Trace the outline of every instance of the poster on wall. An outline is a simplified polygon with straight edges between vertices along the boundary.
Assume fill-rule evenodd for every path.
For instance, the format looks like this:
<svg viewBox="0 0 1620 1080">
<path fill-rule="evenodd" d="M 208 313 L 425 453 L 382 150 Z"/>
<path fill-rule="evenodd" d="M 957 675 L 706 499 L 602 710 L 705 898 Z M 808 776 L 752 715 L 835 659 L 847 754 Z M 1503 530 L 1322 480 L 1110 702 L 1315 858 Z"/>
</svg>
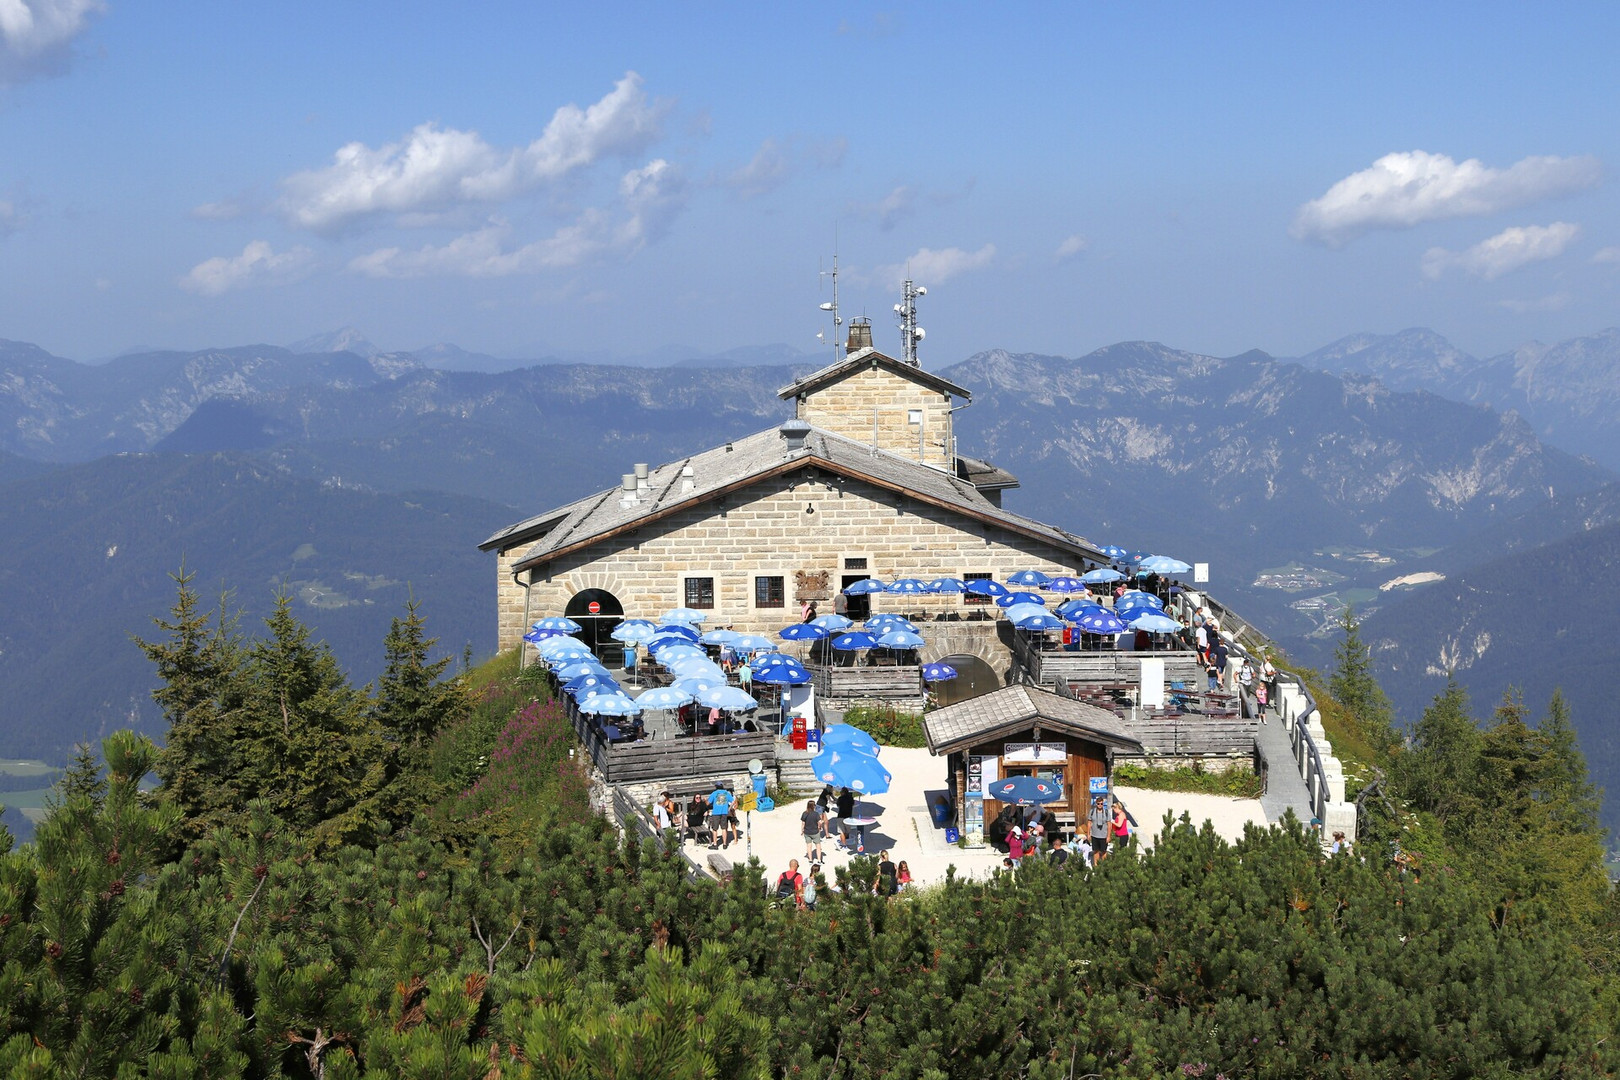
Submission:
<svg viewBox="0 0 1620 1080">
<path fill-rule="evenodd" d="M 965 797 L 972 800 L 980 800 L 984 798 L 985 786 L 998 778 L 997 758 L 993 756 L 968 756 L 967 761 L 967 773 L 965 789 Z"/>
</svg>

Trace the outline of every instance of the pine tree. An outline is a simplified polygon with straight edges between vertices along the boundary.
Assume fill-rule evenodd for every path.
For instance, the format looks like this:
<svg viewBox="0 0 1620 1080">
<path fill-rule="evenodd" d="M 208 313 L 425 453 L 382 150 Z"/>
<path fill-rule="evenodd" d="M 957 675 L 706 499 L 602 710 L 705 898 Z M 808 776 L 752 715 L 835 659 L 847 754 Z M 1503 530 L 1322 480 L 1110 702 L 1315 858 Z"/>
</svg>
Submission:
<svg viewBox="0 0 1620 1080">
<path fill-rule="evenodd" d="M 294 827 L 307 828 L 340 814 L 366 796 L 379 778 L 373 771 L 382 755 L 382 742 L 366 722 L 364 697 L 351 687 L 326 643 L 312 641 L 309 629 L 292 614 L 290 597 L 282 593 L 265 622 L 271 636 L 252 645 L 246 666 L 245 723 L 242 738 L 242 764 L 234 786 L 237 809 L 258 796 L 268 799 L 278 815 Z"/>
<path fill-rule="evenodd" d="M 1586 833 L 1598 833 L 1601 793 L 1590 781 L 1586 760 L 1579 746 L 1571 720 L 1569 707 L 1560 689 L 1556 689 L 1550 699 L 1545 717 L 1538 724 L 1537 731 L 1541 744 L 1541 763 L 1533 780 L 1538 798 L 1555 807 L 1554 816 L 1565 828 Z"/>
<path fill-rule="evenodd" d="M 92 745 L 82 742 L 75 745 L 74 757 L 59 783 L 58 790 L 62 799 L 85 798 L 98 807 L 105 797 L 107 786 L 100 763 Z"/>
<path fill-rule="evenodd" d="M 1413 730 L 1413 750 L 1400 758 L 1398 771 L 1400 792 L 1416 808 L 1434 813 L 1442 819 L 1471 807 L 1477 791 L 1482 735 L 1471 714 L 1466 691 L 1453 679 L 1426 710 Z"/>
<path fill-rule="evenodd" d="M 1389 754 L 1400 742 L 1394 727 L 1391 703 L 1374 676 L 1370 648 L 1360 636 L 1361 625 L 1352 605 L 1347 605 L 1340 614 L 1339 627 L 1343 635 L 1336 649 L 1336 665 L 1329 684 L 1330 692 L 1348 711 L 1361 733 L 1382 754 Z"/>
<path fill-rule="evenodd" d="M 429 656 L 437 640 L 425 637 L 425 625 L 414 598 L 407 603 L 405 619 L 394 618 L 385 642 L 386 666 L 377 684 L 373 713 L 386 738 L 408 749 L 414 757 L 438 732 L 466 715 L 470 704 L 460 679 L 441 680 L 451 658 L 429 661 Z"/>
<path fill-rule="evenodd" d="M 192 839 L 201 835 L 221 819 L 233 802 L 228 780 L 238 772 L 238 758 L 230 706 L 231 686 L 242 663 L 242 650 L 227 608 L 227 598 L 222 596 L 217 622 L 199 608 L 198 595 L 190 586 L 194 576 L 183 567 L 171 577 L 177 583 L 177 597 L 169 619 L 153 619 L 167 637 L 158 641 L 134 640 L 154 665 L 161 685 L 152 693 L 170 726 L 156 768 L 164 798 L 179 808 L 183 816 L 182 835 Z"/>
</svg>

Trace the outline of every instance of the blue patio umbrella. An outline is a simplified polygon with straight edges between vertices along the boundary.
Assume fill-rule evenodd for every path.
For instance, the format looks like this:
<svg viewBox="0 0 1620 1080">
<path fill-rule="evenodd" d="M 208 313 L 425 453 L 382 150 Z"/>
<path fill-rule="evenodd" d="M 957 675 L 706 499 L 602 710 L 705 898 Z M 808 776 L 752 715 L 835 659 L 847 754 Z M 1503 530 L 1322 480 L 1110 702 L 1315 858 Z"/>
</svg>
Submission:
<svg viewBox="0 0 1620 1080">
<path fill-rule="evenodd" d="M 1129 553 L 1124 560 L 1132 564 L 1138 564 L 1143 560 L 1151 557 L 1152 553 L 1147 551 L 1137 550 Z"/>
<path fill-rule="evenodd" d="M 1162 575 L 1173 575 L 1189 573 L 1192 569 L 1190 565 L 1175 559 L 1163 556 L 1153 555 L 1141 561 L 1138 565 L 1139 570 Z"/>
<path fill-rule="evenodd" d="M 889 594 L 910 595 L 922 595 L 928 592 L 926 583 L 914 578 L 903 578 L 889 584 L 884 591 Z"/>
<path fill-rule="evenodd" d="M 627 643 L 642 643 L 655 634 L 656 628 L 655 624 L 649 620 L 641 619 L 630 619 L 623 621 L 613 629 L 610 635 L 613 639 Z"/>
<path fill-rule="evenodd" d="M 1072 621 L 1090 609 L 1104 610 L 1101 605 L 1092 600 L 1083 598 L 1074 598 L 1059 605 L 1054 609 L 1054 613 Z"/>
<path fill-rule="evenodd" d="M 875 634 L 880 634 L 896 628 L 917 633 L 917 627 L 909 620 L 897 614 L 885 613 L 867 619 L 862 628 Z"/>
<path fill-rule="evenodd" d="M 655 657 L 665 648 L 682 645 L 693 646 L 692 640 L 680 635 L 667 632 L 656 634 L 644 643 L 649 655 Z"/>
<path fill-rule="evenodd" d="M 571 632 L 559 630 L 542 630 L 532 629 L 523 634 L 523 640 L 532 644 L 537 644 L 544 640 L 555 637 L 569 637 Z"/>
<path fill-rule="evenodd" d="M 819 616 L 809 621 L 811 625 L 820 626 L 834 633 L 840 632 L 850 627 L 854 623 L 848 617 L 835 613 Z"/>
<path fill-rule="evenodd" d="M 583 675 L 595 674 L 608 675 L 608 670 L 593 658 L 589 660 L 582 660 L 571 662 L 559 669 L 556 673 L 558 678 L 567 681 Z"/>
<path fill-rule="evenodd" d="M 795 641 L 817 640 L 829 637 L 833 633 L 828 628 L 811 623 L 797 623 L 783 628 L 777 635 L 784 640 Z"/>
<path fill-rule="evenodd" d="M 846 723 L 839 723 L 829 726 L 823 736 L 823 746 L 828 749 L 843 747 L 874 756 L 878 756 L 882 748 L 870 734 L 856 726 Z"/>
<path fill-rule="evenodd" d="M 1081 581 L 1089 585 L 1096 584 L 1108 584 L 1123 580 L 1125 575 L 1118 570 L 1111 567 L 1104 567 L 1089 571 L 1081 576 Z"/>
<path fill-rule="evenodd" d="M 725 673 L 719 666 L 707 658 L 691 657 L 671 662 L 666 668 L 677 677 L 694 676 L 709 677 L 719 680 L 725 680 Z"/>
<path fill-rule="evenodd" d="M 688 607 L 678 607 L 665 612 L 661 617 L 661 621 L 665 623 L 689 623 L 696 624 L 705 621 L 708 613 Z"/>
<path fill-rule="evenodd" d="M 952 680 L 958 677 L 956 669 L 950 665 L 940 662 L 934 662 L 922 666 L 922 678 L 929 682 L 939 682 Z"/>
<path fill-rule="evenodd" d="M 1032 616 L 1046 614 L 1045 609 L 1039 605 L 1033 604 L 1017 604 L 1004 609 L 1004 613 L 1008 620 L 1016 624 L 1021 620 Z"/>
<path fill-rule="evenodd" d="M 709 708 L 718 708 L 724 711 L 747 711 L 758 707 L 758 702 L 751 696 L 739 688 L 727 685 L 718 685 L 698 692 L 695 696 L 698 703 Z"/>
<path fill-rule="evenodd" d="M 1144 606 L 1162 610 L 1163 602 L 1158 597 L 1148 593 L 1131 591 L 1122 595 L 1116 602 L 1116 610 L 1126 610 Z"/>
<path fill-rule="evenodd" d="M 811 760 L 816 777 L 826 783 L 848 788 L 859 793 L 869 795 L 886 792 L 893 777 L 874 756 L 856 751 L 848 747 L 835 747 L 824 751 Z"/>
<path fill-rule="evenodd" d="M 705 644 L 723 645 L 732 644 L 741 636 L 738 632 L 727 629 L 717 629 L 703 633 L 700 638 L 701 642 Z"/>
<path fill-rule="evenodd" d="M 1151 633 L 1172 633 L 1182 629 L 1182 624 L 1160 612 L 1136 612 L 1133 617 L 1127 618 L 1128 624 L 1134 629 L 1147 631 Z"/>
<path fill-rule="evenodd" d="M 994 598 L 1007 595 L 1009 591 L 1006 587 L 991 579 L 974 579 L 966 582 L 964 591 L 969 594 L 987 596 Z"/>
<path fill-rule="evenodd" d="M 950 577 L 940 577 L 927 582 L 927 590 L 931 593 L 944 594 L 961 593 L 966 590 L 966 583 L 961 579 Z"/>
<path fill-rule="evenodd" d="M 682 622 L 666 620 L 655 628 L 655 634 L 672 633 L 686 638 L 691 642 L 696 643 L 700 637 L 700 632 L 693 627 Z"/>
<path fill-rule="evenodd" d="M 733 643 L 733 647 L 740 652 L 753 652 L 761 650 L 772 650 L 776 648 L 775 643 L 765 636 L 756 634 L 743 634 L 737 641 Z"/>
<path fill-rule="evenodd" d="M 1061 576 L 1051 579 L 1045 587 L 1048 590 L 1063 593 L 1074 593 L 1086 591 L 1087 584 L 1078 578 L 1070 576 Z"/>
<path fill-rule="evenodd" d="M 620 689 L 619 684 L 609 676 L 594 674 L 588 674 L 579 676 L 564 683 L 562 689 L 566 692 L 577 696 L 581 692 L 597 688 L 611 692 Z"/>
<path fill-rule="evenodd" d="M 534 623 L 530 629 L 545 631 L 560 631 L 570 634 L 576 634 L 582 631 L 582 626 L 573 620 L 562 616 L 551 616 L 540 620 Z"/>
<path fill-rule="evenodd" d="M 643 709 L 634 700 L 621 693 L 604 693 L 579 700 L 578 707 L 584 713 L 601 716 L 637 716 Z"/>
<path fill-rule="evenodd" d="M 917 633 L 901 629 L 894 629 L 883 634 L 877 640 L 877 646 L 895 649 L 912 649 L 921 647 L 926 644 L 925 639 Z"/>
<path fill-rule="evenodd" d="M 1045 598 L 1036 593 L 1025 591 L 1017 591 L 998 596 L 995 601 L 998 606 L 1005 608 L 1018 604 L 1034 604 L 1044 606 L 1046 602 Z"/>
<path fill-rule="evenodd" d="M 791 661 L 766 666 L 754 675 L 754 681 L 772 685 L 803 685 L 811 681 L 812 675 L 799 664 Z"/>
<path fill-rule="evenodd" d="M 985 796 L 1000 802 L 1021 805 L 1038 805 L 1058 800 L 1063 797 L 1062 785 L 1055 780 L 1031 776 L 1013 776 L 993 781 L 985 786 Z"/>
<path fill-rule="evenodd" d="M 653 689 L 642 693 L 635 701 L 644 709 L 670 710 L 677 709 L 695 700 L 692 695 L 676 689 L 672 686 Z"/>
<path fill-rule="evenodd" d="M 701 692 L 724 684 L 724 679 L 691 676 L 677 678 L 670 688 L 690 696 L 695 700 L 697 695 Z"/>
<path fill-rule="evenodd" d="M 1089 611 L 1073 621 L 1082 630 L 1088 633 L 1108 635 L 1122 633 L 1126 628 L 1125 623 L 1113 613 L 1099 607 L 1094 611 Z"/>
<path fill-rule="evenodd" d="M 1127 558 L 1130 554 L 1127 550 L 1117 546 L 1111 545 L 1097 549 L 1103 554 L 1111 560 L 1121 560 Z"/>
<path fill-rule="evenodd" d="M 549 659 L 553 656 L 564 652 L 581 650 L 586 648 L 578 640 L 567 636 L 549 638 L 540 642 L 536 647 L 536 651 L 542 659 Z"/>
<path fill-rule="evenodd" d="M 867 595 L 885 591 L 888 587 L 886 583 L 878 579 L 868 578 L 855 582 L 842 590 L 847 595 Z"/>
<path fill-rule="evenodd" d="M 577 644 L 569 648 L 552 652 L 543 656 L 546 662 L 555 667 L 576 661 L 594 657 L 590 650 L 581 645 Z"/>
<path fill-rule="evenodd" d="M 1020 629 L 1028 631 L 1042 631 L 1063 629 L 1066 624 L 1062 619 L 1049 613 L 1042 612 L 1038 614 L 1033 614 L 1015 622 L 1014 625 Z"/>
<path fill-rule="evenodd" d="M 780 663 L 799 663 L 797 659 L 785 653 L 773 650 L 760 653 L 754 657 L 751 663 L 754 671 Z"/>
<path fill-rule="evenodd" d="M 834 649 L 842 651 L 853 651 L 874 648 L 877 644 L 877 639 L 870 633 L 862 631 L 856 631 L 843 634 L 833 638 L 831 644 Z"/>
<path fill-rule="evenodd" d="M 1046 586 L 1052 578 L 1043 572 L 1031 569 L 1026 569 L 1014 573 L 1006 578 L 1006 584 L 1020 586 L 1028 588 L 1037 588 Z"/>
</svg>

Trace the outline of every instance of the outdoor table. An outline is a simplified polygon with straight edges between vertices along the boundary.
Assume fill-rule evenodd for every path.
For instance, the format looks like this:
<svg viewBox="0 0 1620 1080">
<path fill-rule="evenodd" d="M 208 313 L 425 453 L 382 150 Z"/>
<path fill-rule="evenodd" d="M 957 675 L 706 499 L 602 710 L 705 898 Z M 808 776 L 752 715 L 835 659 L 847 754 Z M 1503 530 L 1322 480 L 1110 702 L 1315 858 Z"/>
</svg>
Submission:
<svg viewBox="0 0 1620 1080">
<path fill-rule="evenodd" d="M 843 823 L 856 829 L 857 853 L 864 853 L 864 827 L 877 823 L 878 818 L 850 816 L 843 819 Z"/>
</svg>

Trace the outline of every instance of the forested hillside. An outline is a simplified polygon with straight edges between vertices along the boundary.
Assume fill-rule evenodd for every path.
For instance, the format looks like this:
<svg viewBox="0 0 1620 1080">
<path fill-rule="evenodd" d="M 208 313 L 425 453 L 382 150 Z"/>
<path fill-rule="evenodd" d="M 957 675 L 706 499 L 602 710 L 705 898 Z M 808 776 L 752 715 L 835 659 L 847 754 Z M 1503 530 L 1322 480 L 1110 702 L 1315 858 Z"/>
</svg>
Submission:
<svg viewBox="0 0 1620 1080">
<path fill-rule="evenodd" d="M 625 846 L 589 809 L 568 723 L 540 683 L 498 666 L 447 679 L 416 611 L 392 624 L 385 672 L 371 693 L 353 689 L 283 604 L 253 641 L 206 616 L 202 599 L 188 588 L 142 646 L 160 674 L 158 699 L 172 726 L 165 749 L 123 732 L 74 764 L 36 844 L 0 857 L 0 1071 L 18 1077 L 872 1077 L 1408 1077 L 1605 1075 L 1614 1067 L 1620 913 L 1600 871 L 1594 798 L 1560 702 L 1537 725 L 1512 701 L 1481 729 L 1455 690 L 1437 699 L 1408 748 L 1396 740 L 1352 618 L 1332 680 L 1334 723 L 1353 726 L 1363 747 L 1365 835 L 1353 851 L 1329 857 L 1294 821 L 1229 843 L 1189 822 L 1164 822 L 1149 855 L 1129 847 L 1092 870 L 1039 864 L 983 882 L 955 879 L 892 899 L 871 894 L 872 864 L 859 860 L 811 912 L 772 903 L 756 862 L 725 884 L 688 877 L 685 862 L 653 845 Z M 144 794 L 135 781 L 151 769 L 164 783 Z"/>
</svg>

